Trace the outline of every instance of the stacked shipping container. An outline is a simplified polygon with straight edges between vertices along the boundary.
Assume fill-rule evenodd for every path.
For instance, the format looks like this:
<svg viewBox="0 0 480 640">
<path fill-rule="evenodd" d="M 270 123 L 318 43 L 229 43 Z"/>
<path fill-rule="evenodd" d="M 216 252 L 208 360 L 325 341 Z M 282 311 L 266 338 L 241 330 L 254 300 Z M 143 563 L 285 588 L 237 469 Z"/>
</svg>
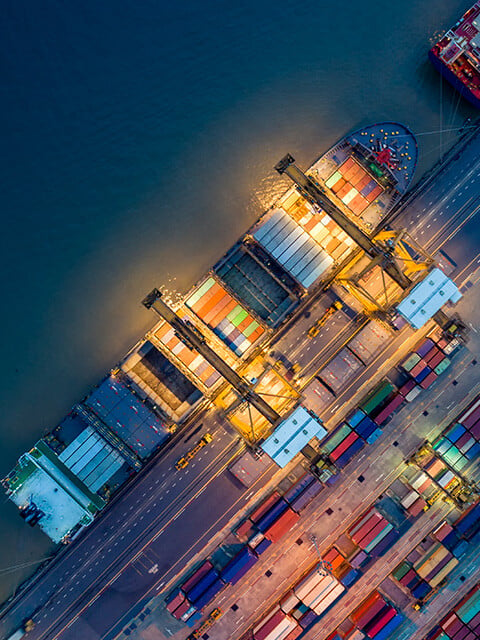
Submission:
<svg viewBox="0 0 480 640">
<path fill-rule="evenodd" d="M 459 416 L 454 424 L 441 436 L 434 441 L 433 447 L 438 456 L 445 460 L 448 465 L 459 472 L 463 470 L 475 463 L 480 454 L 480 396 L 470 406 L 470 407 Z M 473 473 L 476 480 L 476 473 L 474 469 Z"/>
<path fill-rule="evenodd" d="M 357 216 L 360 216 L 363 211 L 383 192 L 383 189 L 369 173 L 351 156 L 346 161 L 342 163 L 332 175 L 325 182 L 326 186 Z"/>
<path fill-rule="evenodd" d="M 235 354 L 241 355 L 264 334 L 264 329 L 249 313 L 246 309 L 237 302 L 213 277 L 209 277 L 185 300 L 185 304 L 196 313 L 199 318 L 218 335 Z"/>
<path fill-rule="evenodd" d="M 348 534 L 355 544 L 366 553 L 375 557 L 381 555 L 398 539 L 399 535 L 390 522 L 373 507 L 360 517 L 352 527 L 348 530 Z"/>
<path fill-rule="evenodd" d="M 425 638 L 424 640 L 476 640 L 480 639 L 480 594 L 479 585 L 476 585 L 456 606 L 452 608 Z"/>
<path fill-rule="evenodd" d="M 378 591 L 374 591 L 351 615 L 350 617 L 356 628 L 362 632 L 369 638 L 376 640 L 385 640 L 402 623 L 403 618 L 392 605 L 389 604 Z"/>
<path fill-rule="evenodd" d="M 421 389 L 425 389 L 432 385 L 440 374 L 444 372 L 450 364 L 450 361 L 442 349 L 448 345 L 447 341 L 436 333 L 433 333 L 416 346 L 414 351 L 404 360 L 401 366 L 409 375 Z M 406 400 L 411 400 L 408 396 Z"/>
</svg>

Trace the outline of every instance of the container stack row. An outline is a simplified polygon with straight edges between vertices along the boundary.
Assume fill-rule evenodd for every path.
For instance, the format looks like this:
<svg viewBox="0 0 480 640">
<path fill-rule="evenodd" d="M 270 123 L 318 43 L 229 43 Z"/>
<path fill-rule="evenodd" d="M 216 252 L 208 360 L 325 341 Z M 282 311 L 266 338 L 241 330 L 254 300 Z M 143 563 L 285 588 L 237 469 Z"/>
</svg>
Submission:
<svg viewBox="0 0 480 640">
<path fill-rule="evenodd" d="M 435 333 L 417 345 L 414 351 L 402 362 L 401 367 L 421 389 L 426 389 L 434 383 L 438 376 L 442 374 L 450 365 L 450 360 L 445 354 L 443 350 L 448 346 L 447 340 L 442 337 L 435 338 Z"/>
<path fill-rule="evenodd" d="M 354 214 L 357 217 L 382 193 L 383 189 L 367 171 L 351 157 L 341 164 L 337 169 L 325 182 L 326 186 L 331 189 Z"/>
<path fill-rule="evenodd" d="M 398 540 L 399 534 L 392 524 L 373 506 L 362 516 L 357 521 L 348 531 L 348 535 L 357 546 L 366 554 L 375 557 L 382 555 Z"/>
<path fill-rule="evenodd" d="M 374 591 L 350 616 L 351 619 L 356 628 L 368 638 L 376 640 L 386 640 L 402 622 L 403 618 L 399 612 L 392 605 L 388 603 L 378 591 Z M 358 639 L 363 637 L 357 634 Z"/>
<path fill-rule="evenodd" d="M 293 594 L 299 601 L 305 607 L 313 612 L 315 616 L 310 615 L 311 623 L 326 612 L 343 593 L 345 588 L 333 575 L 323 570 L 319 571 L 318 567 L 316 567 L 297 583 L 293 589 Z M 294 609 L 291 615 L 295 615 Z M 303 609 L 297 605 L 297 608 Z"/>
<path fill-rule="evenodd" d="M 172 593 L 166 601 L 166 608 L 175 618 L 188 624 L 189 626 L 195 624 L 200 618 L 202 614 L 201 610 L 205 606 L 218 594 L 225 585 L 218 571 L 209 560 L 206 560 L 181 586 Z"/>
<path fill-rule="evenodd" d="M 459 416 L 454 424 L 450 426 L 447 431 L 434 441 L 433 447 L 437 454 L 447 462 L 450 467 L 460 472 L 475 462 L 480 455 L 480 398 L 477 398 L 468 409 Z"/>
<path fill-rule="evenodd" d="M 448 549 L 439 542 L 433 542 L 427 551 L 418 547 L 411 552 L 405 561 L 396 567 L 392 573 L 393 577 L 409 591 L 415 599 L 420 600 L 424 598 L 444 580 L 448 575 L 457 565 L 458 561 Z"/>
<path fill-rule="evenodd" d="M 278 605 L 271 611 L 253 628 L 252 635 L 253 640 L 294 640 L 303 633 L 303 629 L 299 624 L 295 618 L 284 613 Z"/>
<path fill-rule="evenodd" d="M 256 319 L 241 305 L 212 277 L 208 277 L 203 283 L 199 285 L 185 301 L 186 305 L 237 355 L 243 355 L 264 333 L 264 329 Z"/>
<path fill-rule="evenodd" d="M 472 588 L 454 608 L 450 610 L 436 626 L 429 633 L 424 640 L 476 640 L 480 639 L 480 595 L 479 584 Z"/>
</svg>

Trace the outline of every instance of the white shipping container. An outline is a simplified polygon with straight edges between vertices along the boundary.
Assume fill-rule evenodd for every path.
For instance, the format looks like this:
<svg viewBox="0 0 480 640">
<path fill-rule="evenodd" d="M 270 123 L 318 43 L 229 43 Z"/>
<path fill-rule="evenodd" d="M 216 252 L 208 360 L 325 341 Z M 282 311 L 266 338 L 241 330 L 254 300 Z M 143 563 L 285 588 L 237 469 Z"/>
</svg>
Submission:
<svg viewBox="0 0 480 640">
<path fill-rule="evenodd" d="M 290 614 L 293 609 L 300 603 L 300 599 L 292 591 L 285 597 L 280 601 L 280 607 L 285 614 Z"/>
<path fill-rule="evenodd" d="M 316 614 L 319 615 L 324 612 L 327 608 L 337 600 L 344 591 L 345 587 L 339 583 L 317 606 L 313 609 Z"/>
<path fill-rule="evenodd" d="M 407 402 L 411 402 L 421 393 L 422 389 L 420 386 L 415 386 L 411 391 L 406 394 L 405 399 Z"/>
<path fill-rule="evenodd" d="M 416 501 L 419 496 L 419 495 L 416 491 L 412 490 L 406 497 L 401 500 L 401 505 L 406 509 L 407 509 Z"/>
<path fill-rule="evenodd" d="M 305 596 L 302 598 L 302 602 L 309 607 L 320 599 L 326 596 L 329 591 L 333 589 L 336 583 L 336 579 L 331 576 L 325 576 L 325 578 Z"/>
<path fill-rule="evenodd" d="M 307 596 L 308 602 L 303 602 L 312 609 L 313 609 L 321 603 L 324 599 L 328 597 L 331 592 L 335 589 L 338 584 L 336 580 L 331 582 L 323 589 L 319 592 L 313 592 Z"/>
<path fill-rule="evenodd" d="M 315 587 L 317 586 L 324 577 L 319 575 L 316 569 L 312 573 L 307 575 L 299 584 L 294 587 L 294 591 L 298 598 L 303 601 L 303 598 Z"/>
<path fill-rule="evenodd" d="M 423 472 L 421 472 L 415 480 L 411 483 L 410 483 L 413 489 L 418 489 L 428 478 L 428 476 Z"/>
<path fill-rule="evenodd" d="M 284 640 L 298 625 L 297 621 L 292 618 L 286 617 L 280 623 L 264 640 Z"/>
</svg>

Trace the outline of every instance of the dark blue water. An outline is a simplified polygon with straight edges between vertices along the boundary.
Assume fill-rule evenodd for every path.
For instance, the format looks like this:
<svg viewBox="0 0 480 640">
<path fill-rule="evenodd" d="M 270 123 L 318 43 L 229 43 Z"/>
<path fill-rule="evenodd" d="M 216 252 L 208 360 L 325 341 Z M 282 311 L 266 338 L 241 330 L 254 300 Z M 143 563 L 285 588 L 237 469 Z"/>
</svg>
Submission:
<svg viewBox="0 0 480 640">
<path fill-rule="evenodd" d="M 183 292 L 285 188 L 271 167 L 289 150 L 304 167 L 351 128 L 381 119 L 401 120 L 421 134 L 460 124 L 471 111 L 441 80 L 425 59 L 429 44 L 438 31 L 454 22 L 470 3 L 459 0 L 426 1 L 380 3 L 376 0 L 353 0 L 343 4 L 304 0 L 226 2 L 213 0 L 207 3 L 143 1 L 23 2 L 5 0 L 2 6 L 3 27 L 0 48 L 2 154 L 0 158 L 1 235 L 0 252 L 2 283 L 0 476 L 7 474 L 19 455 L 64 415 L 154 320 L 139 302 L 155 284 Z M 5 501 L 0 508 L 0 567 L 37 561 L 51 548 L 42 534 L 23 524 L 14 507 Z M 431 165 L 456 135 L 420 135 L 420 172 Z M 14 588 L 27 571 L 0 575 L 0 600 Z"/>
</svg>

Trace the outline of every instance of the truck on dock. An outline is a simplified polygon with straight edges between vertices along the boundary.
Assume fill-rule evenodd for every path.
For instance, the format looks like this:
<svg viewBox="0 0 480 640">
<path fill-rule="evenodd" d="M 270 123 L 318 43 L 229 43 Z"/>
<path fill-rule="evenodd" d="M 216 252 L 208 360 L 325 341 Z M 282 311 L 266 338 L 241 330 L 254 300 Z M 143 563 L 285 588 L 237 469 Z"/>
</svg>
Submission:
<svg viewBox="0 0 480 640">
<path fill-rule="evenodd" d="M 194 447 L 183 456 L 177 460 L 174 467 L 178 470 L 185 468 L 201 449 L 212 441 L 213 437 L 210 433 L 206 433 Z"/>
<path fill-rule="evenodd" d="M 342 309 L 344 304 L 339 300 L 335 300 L 325 311 L 324 313 L 315 323 L 309 330 L 308 333 L 309 339 L 317 336 L 321 329 L 330 317 L 332 315 L 338 310 Z"/>
</svg>

